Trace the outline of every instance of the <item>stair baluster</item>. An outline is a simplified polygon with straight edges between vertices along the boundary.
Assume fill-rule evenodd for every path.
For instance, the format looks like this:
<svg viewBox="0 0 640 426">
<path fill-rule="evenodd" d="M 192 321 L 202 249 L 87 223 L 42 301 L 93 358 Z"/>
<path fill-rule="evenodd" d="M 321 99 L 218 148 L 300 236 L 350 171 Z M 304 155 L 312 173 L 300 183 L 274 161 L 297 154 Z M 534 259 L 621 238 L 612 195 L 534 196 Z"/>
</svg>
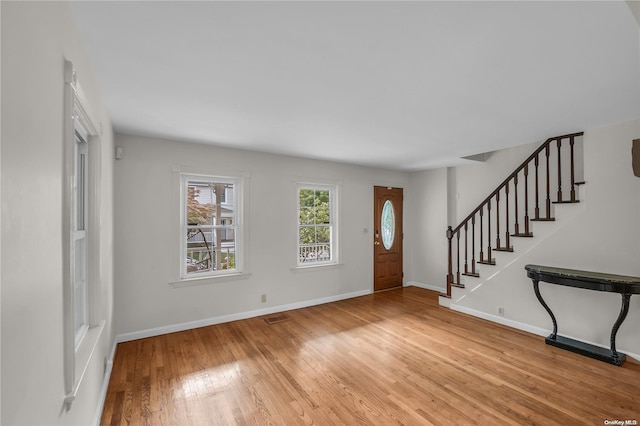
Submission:
<svg viewBox="0 0 640 426">
<path fill-rule="evenodd" d="M 528 163 L 524 167 L 524 196 L 525 194 L 524 203 L 524 234 L 527 236 L 531 236 L 531 233 L 529 229 L 529 222 L 528 207 L 529 203 L 528 196 Z"/>
<path fill-rule="evenodd" d="M 487 235 L 487 241 L 488 245 L 487 252 L 487 260 L 490 264 L 492 261 L 492 255 L 491 250 L 492 252 L 491 239 L 491 203 L 490 199 L 487 203 L 487 222 L 488 226 Z"/>
<path fill-rule="evenodd" d="M 512 235 L 516 236 L 520 235 L 518 217 L 519 217 L 518 210 L 518 176 L 517 173 L 514 177 L 514 221 L 515 219 L 514 228 L 514 234 Z"/>
<path fill-rule="evenodd" d="M 457 237 L 457 260 L 456 279 L 456 283 L 459 284 L 461 283 L 460 274 L 460 230 L 456 231 Z"/>
<path fill-rule="evenodd" d="M 452 241 L 453 233 L 452 228 L 450 225 L 447 230 L 448 248 L 448 265 L 447 284 L 448 294 L 450 297 L 450 290 L 452 283 L 453 279 L 452 266 Z"/>
<path fill-rule="evenodd" d="M 534 162 L 535 170 L 535 204 L 534 217 L 535 221 L 540 219 L 539 212 L 539 175 L 538 171 L 539 161 L 539 157 L 537 153 L 535 156 Z"/>
<path fill-rule="evenodd" d="M 551 219 L 551 211 L 550 190 L 550 171 L 549 160 L 550 152 L 549 145 L 546 145 L 545 149 L 546 163 L 546 219 Z"/>
<path fill-rule="evenodd" d="M 557 153 L 558 159 L 557 157 L 558 165 L 558 183 L 557 202 L 560 203 L 563 201 L 562 190 L 562 175 L 561 152 L 561 139 L 557 139 Z"/>
<path fill-rule="evenodd" d="M 479 262 L 480 264 L 484 263 L 484 257 L 483 246 L 484 242 L 483 235 L 483 217 L 484 203 L 480 208 L 479 212 L 480 218 L 480 258 Z"/>
<path fill-rule="evenodd" d="M 507 182 L 505 186 L 505 195 L 506 201 L 505 199 L 506 208 L 505 206 L 506 212 L 506 228 L 505 237 L 506 243 L 505 247 L 506 251 L 511 251 L 510 240 L 509 218 L 509 183 Z"/>
<path fill-rule="evenodd" d="M 570 138 L 570 162 L 571 184 L 571 190 L 570 194 L 571 198 L 571 202 L 575 202 L 576 200 L 575 184 L 575 179 L 574 156 L 574 138 L 572 135 Z"/>
<path fill-rule="evenodd" d="M 468 231 L 468 224 L 466 221 L 464 225 L 465 237 L 465 254 L 464 273 L 462 274 L 466 275 L 469 273 L 467 260 L 468 258 Z"/>
<path fill-rule="evenodd" d="M 501 248 L 500 241 L 500 205 L 499 207 L 500 199 L 500 194 L 499 190 L 496 194 L 496 250 L 498 250 Z"/>
<path fill-rule="evenodd" d="M 475 213 L 472 217 L 472 265 L 471 274 L 474 275 L 476 274 L 476 270 L 475 249 Z"/>
</svg>

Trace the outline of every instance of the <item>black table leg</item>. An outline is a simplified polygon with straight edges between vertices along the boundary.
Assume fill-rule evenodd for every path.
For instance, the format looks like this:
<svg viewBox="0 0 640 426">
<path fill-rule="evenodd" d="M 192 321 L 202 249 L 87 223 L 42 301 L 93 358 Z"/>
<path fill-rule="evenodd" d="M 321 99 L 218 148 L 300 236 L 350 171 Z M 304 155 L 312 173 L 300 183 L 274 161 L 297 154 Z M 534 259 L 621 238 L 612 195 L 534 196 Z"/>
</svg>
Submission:
<svg viewBox="0 0 640 426">
<path fill-rule="evenodd" d="M 620 365 L 624 362 L 626 358 L 626 354 L 620 354 L 616 351 L 616 347 L 615 343 L 616 335 L 622 323 L 626 317 L 628 313 L 630 302 L 631 294 L 622 294 L 622 303 L 621 310 L 617 319 L 613 326 L 610 339 L 610 343 L 612 356 L 615 365 Z"/>
<path fill-rule="evenodd" d="M 547 339 L 555 340 L 557 333 L 557 322 L 555 317 L 551 310 L 542 297 L 539 290 L 539 283 L 537 279 L 532 279 L 533 283 L 534 290 L 537 298 L 541 304 L 549 314 L 552 320 L 553 324 L 553 331 L 551 335 Z"/>
</svg>

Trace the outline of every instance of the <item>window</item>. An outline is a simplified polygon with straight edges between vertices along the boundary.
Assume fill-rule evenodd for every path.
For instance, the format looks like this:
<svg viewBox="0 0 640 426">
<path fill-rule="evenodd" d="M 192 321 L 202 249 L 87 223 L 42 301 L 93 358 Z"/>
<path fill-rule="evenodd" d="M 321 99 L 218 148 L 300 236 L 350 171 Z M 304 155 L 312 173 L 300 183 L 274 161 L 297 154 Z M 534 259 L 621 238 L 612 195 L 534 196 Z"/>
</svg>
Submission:
<svg viewBox="0 0 640 426">
<path fill-rule="evenodd" d="M 300 184 L 298 188 L 298 231 L 297 246 L 298 266 L 308 266 L 337 263 L 336 201 L 336 187 L 327 185 L 308 185 Z"/>
<path fill-rule="evenodd" d="M 239 222 L 238 208 L 235 202 L 238 198 L 240 180 L 210 176 L 182 175 L 181 180 L 182 208 L 182 232 L 181 278 L 195 278 L 236 273 L 240 271 Z"/>
<path fill-rule="evenodd" d="M 62 248 L 63 268 L 62 272 L 63 290 L 63 328 L 65 407 L 68 411 L 77 395 L 91 359 L 98 354 L 96 349 L 106 322 L 100 312 L 98 295 L 101 289 L 100 268 L 100 229 L 95 225 L 100 223 L 100 205 L 101 169 L 102 135 L 101 126 L 96 127 L 71 62 L 65 60 L 64 67 L 64 156 L 63 168 L 64 182 L 62 194 L 63 198 Z"/>
</svg>

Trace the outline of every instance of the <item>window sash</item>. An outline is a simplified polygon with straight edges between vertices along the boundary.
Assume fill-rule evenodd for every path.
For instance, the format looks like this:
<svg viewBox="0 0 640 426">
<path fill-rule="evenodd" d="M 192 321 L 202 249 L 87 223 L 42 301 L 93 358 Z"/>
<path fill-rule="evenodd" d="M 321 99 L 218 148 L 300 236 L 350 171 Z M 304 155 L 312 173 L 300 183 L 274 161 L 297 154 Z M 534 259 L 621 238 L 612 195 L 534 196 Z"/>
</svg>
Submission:
<svg viewBox="0 0 640 426">
<path fill-rule="evenodd" d="M 240 235 L 241 231 L 240 215 L 238 211 L 239 207 L 237 202 L 240 191 L 240 183 L 239 179 L 212 176 L 190 175 L 182 175 L 181 180 L 181 250 L 180 263 L 181 279 L 188 279 L 211 276 L 234 274 L 241 271 Z M 213 203 L 213 198 L 205 197 L 210 203 L 202 205 L 198 202 L 199 206 L 221 206 L 222 210 L 226 210 L 225 215 L 220 218 L 220 224 L 206 223 L 189 223 L 189 187 L 199 183 L 203 186 L 211 184 L 225 185 L 225 189 L 219 196 L 219 203 Z M 220 247 L 216 250 L 217 237 L 220 237 Z M 204 211 L 206 216 L 212 213 Z M 219 194 L 215 194 L 216 202 Z M 212 222 L 215 216 L 209 218 Z M 201 236 L 196 235 L 201 232 Z"/>
<path fill-rule="evenodd" d="M 297 249 L 296 254 L 298 266 L 311 266 L 337 263 L 336 236 L 336 187 L 333 185 L 318 185 L 298 184 L 297 189 Z M 301 194 L 303 190 L 318 191 L 324 191 L 328 192 L 328 207 L 318 206 L 315 200 L 315 194 L 313 206 L 302 206 Z M 328 214 L 328 221 L 324 220 L 318 222 L 317 211 Z M 326 231 L 324 237 L 319 237 L 318 230 Z M 310 218 L 302 212 L 313 213 L 313 218 Z M 307 220 L 302 220 L 303 215 L 307 217 Z M 311 236 L 309 230 L 313 230 Z"/>
<path fill-rule="evenodd" d="M 74 200 L 73 223 L 73 236 L 74 240 L 73 251 L 74 264 L 75 268 L 73 287 L 74 300 L 73 307 L 74 348 L 78 348 L 89 327 L 89 297 L 88 266 L 89 248 L 87 231 L 88 227 L 88 144 L 84 132 L 76 120 L 74 155 L 75 155 L 73 196 Z"/>
</svg>

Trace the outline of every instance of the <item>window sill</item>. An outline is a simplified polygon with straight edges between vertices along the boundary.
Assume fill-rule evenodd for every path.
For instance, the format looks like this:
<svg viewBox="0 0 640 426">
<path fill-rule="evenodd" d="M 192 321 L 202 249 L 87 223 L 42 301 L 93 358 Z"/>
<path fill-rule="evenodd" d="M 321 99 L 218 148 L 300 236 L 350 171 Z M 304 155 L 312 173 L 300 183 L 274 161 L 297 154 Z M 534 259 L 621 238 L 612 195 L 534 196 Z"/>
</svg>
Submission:
<svg viewBox="0 0 640 426">
<path fill-rule="evenodd" d="M 344 264 L 340 263 L 327 263 L 323 264 L 309 265 L 302 266 L 298 266 L 291 268 L 292 271 L 299 272 L 306 272 L 322 270 L 329 269 L 335 269 L 342 268 Z"/>
<path fill-rule="evenodd" d="M 231 281 L 242 280 L 247 279 L 253 275 L 249 272 L 239 272 L 237 273 L 233 273 L 221 275 L 209 276 L 204 277 L 188 278 L 170 282 L 170 285 L 175 288 L 179 288 L 213 284 L 222 281 Z"/>
<path fill-rule="evenodd" d="M 79 345 L 75 353 L 75 374 L 76 382 L 74 385 L 72 393 L 66 396 L 65 400 L 65 404 L 68 410 L 76 396 L 81 385 L 90 362 L 92 359 L 99 340 L 105 326 L 105 322 L 103 319 L 98 325 L 88 328 L 85 335 Z"/>
</svg>

